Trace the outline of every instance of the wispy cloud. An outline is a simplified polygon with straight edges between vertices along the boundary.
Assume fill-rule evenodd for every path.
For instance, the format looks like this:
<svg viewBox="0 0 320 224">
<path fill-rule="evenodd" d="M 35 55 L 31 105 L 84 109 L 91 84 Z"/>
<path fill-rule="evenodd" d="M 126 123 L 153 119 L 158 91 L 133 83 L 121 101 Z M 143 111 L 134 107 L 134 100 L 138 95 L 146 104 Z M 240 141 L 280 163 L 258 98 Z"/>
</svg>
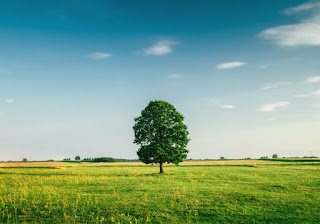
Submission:
<svg viewBox="0 0 320 224">
<path fill-rule="evenodd" d="M 180 74 L 172 74 L 168 76 L 168 78 L 173 79 L 178 79 L 184 77 Z"/>
<path fill-rule="evenodd" d="M 276 109 L 283 108 L 287 107 L 290 103 L 291 102 L 275 102 L 273 103 L 261 105 L 259 108 L 256 109 L 263 112 L 272 112 L 276 110 Z"/>
<path fill-rule="evenodd" d="M 257 66 L 257 68 L 264 69 L 268 68 L 270 66 L 268 65 L 259 65 L 261 66 Z"/>
<path fill-rule="evenodd" d="M 308 2 L 306 3 L 285 9 L 283 12 L 284 13 L 288 15 L 295 14 L 300 12 L 309 10 L 314 9 L 320 6 L 320 3 L 318 2 Z"/>
<path fill-rule="evenodd" d="M 235 109 L 238 107 L 234 105 L 220 105 L 221 108 L 228 109 Z"/>
<path fill-rule="evenodd" d="M 274 83 L 269 83 L 265 84 L 262 88 L 264 90 L 266 90 L 279 87 L 282 86 L 294 84 L 291 82 L 276 82 Z"/>
<path fill-rule="evenodd" d="M 298 98 L 305 98 L 315 96 L 320 96 L 320 89 L 315 91 L 314 91 L 308 94 L 303 94 L 293 95 L 293 97 Z"/>
<path fill-rule="evenodd" d="M 93 60 L 102 60 L 107 59 L 111 57 L 112 57 L 112 55 L 108 53 L 102 52 L 97 52 L 89 54 L 89 58 L 91 58 Z"/>
<path fill-rule="evenodd" d="M 297 82 L 278 82 L 263 84 L 265 85 L 261 88 L 264 90 L 266 90 L 279 87 L 281 86 L 294 85 L 309 84 L 316 83 L 320 82 L 320 76 L 312 76 L 307 78 L 303 81 Z M 296 95 L 293 97 L 305 96 L 307 95 Z"/>
<path fill-rule="evenodd" d="M 298 95 L 293 95 L 293 97 L 298 98 L 306 98 L 310 96 L 306 94 L 296 94 Z"/>
<path fill-rule="evenodd" d="M 320 96 L 320 90 L 317 90 L 311 93 L 311 94 L 316 96 Z"/>
<path fill-rule="evenodd" d="M 160 41 L 154 45 L 144 49 L 139 52 L 143 54 L 143 55 L 150 56 L 161 56 L 169 54 L 173 51 L 172 47 L 175 45 L 179 44 L 178 42 L 170 41 Z"/>
<path fill-rule="evenodd" d="M 230 104 L 225 104 L 222 102 L 221 101 L 221 100 L 215 97 L 210 97 L 212 98 L 207 98 L 206 101 L 207 102 L 211 105 L 225 109 L 234 109 L 238 108 L 238 106 Z"/>
<path fill-rule="evenodd" d="M 290 14 L 298 13 L 302 11 L 308 11 L 312 10 L 307 18 L 295 24 L 286 25 L 273 27 L 267 29 L 261 32 L 259 35 L 261 38 L 273 41 L 277 45 L 285 47 L 306 46 L 320 46 L 320 2 L 318 1 L 316 2 L 303 4 L 284 10 L 285 13 L 289 15 Z"/>
<path fill-rule="evenodd" d="M 6 99 L 5 102 L 8 103 L 14 103 L 14 99 L 9 98 L 11 99 Z"/>
<path fill-rule="evenodd" d="M 304 81 L 307 83 L 315 83 L 320 82 L 320 76 L 313 76 L 308 78 Z"/>
<path fill-rule="evenodd" d="M 220 70 L 230 69 L 243 66 L 247 65 L 247 63 L 243 62 L 225 62 L 227 63 L 222 63 L 217 65 L 216 68 Z"/>
</svg>

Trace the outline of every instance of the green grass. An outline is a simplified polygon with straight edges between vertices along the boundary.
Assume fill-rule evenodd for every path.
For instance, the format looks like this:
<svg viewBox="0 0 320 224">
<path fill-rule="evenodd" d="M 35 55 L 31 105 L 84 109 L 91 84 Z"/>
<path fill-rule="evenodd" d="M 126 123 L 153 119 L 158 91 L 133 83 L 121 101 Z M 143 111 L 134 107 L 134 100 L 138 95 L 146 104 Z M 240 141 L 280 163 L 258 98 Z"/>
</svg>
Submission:
<svg viewBox="0 0 320 224">
<path fill-rule="evenodd" d="M 165 167 L 165 174 L 159 175 L 157 166 L 88 166 L 82 165 L 58 168 L 0 168 L 0 223 L 145 223 L 149 222 L 154 223 L 320 223 L 320 164 L 299 164 L 291 165 L 264 164 L 260 165 L 236 165 L 174 166 Z"/>
</svg>

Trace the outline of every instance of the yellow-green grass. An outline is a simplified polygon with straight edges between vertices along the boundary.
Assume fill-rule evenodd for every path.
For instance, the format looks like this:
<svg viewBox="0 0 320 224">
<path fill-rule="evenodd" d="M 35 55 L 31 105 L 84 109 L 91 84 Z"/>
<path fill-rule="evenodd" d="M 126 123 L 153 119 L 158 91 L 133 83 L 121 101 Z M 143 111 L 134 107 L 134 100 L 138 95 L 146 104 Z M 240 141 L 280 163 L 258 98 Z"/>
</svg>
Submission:
<svg viewBox="0 0 320 224">
<path fill-rule="evenodd" d="M 312 162 L 294 163 L 271 161 L 247 160 L 231 160 L 229 161 L 190 161 L 182 163 L 181 166 L 165 166 L 165 174 L 158 174 L 158 166 L 148 166 L 141 163 L 96 163 L 70 163 L 56 162 L 0 163 L 0 223 L 144 223 L 148 222 L 153 223 L 320 223 L 320 163 Z"/>
</svg>

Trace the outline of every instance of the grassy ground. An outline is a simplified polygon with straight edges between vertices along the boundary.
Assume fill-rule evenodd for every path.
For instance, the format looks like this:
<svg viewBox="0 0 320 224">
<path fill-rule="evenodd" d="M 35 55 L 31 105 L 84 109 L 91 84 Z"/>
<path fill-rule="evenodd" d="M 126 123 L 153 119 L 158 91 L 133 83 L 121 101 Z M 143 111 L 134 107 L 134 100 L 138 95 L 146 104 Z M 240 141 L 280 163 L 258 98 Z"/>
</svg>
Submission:
<svg viewBox="0 0 320 224">
<path fill-rule="evenodd" d="M 97 164 L 86 163 L 76 164 L 54 162 L 42 163 L 6 163 L 0 164 L 0 223 L 148 223 L 287 223 L 320 223 L 320 162 L 292 162 L 243 160 L 241 161 L 220 161 L 186 162 L 178 166 L 166 166 L 164 175 L 158 175 L 158 166 L 146 166 L 140 163 L 129 163 Z"/>
</svg>

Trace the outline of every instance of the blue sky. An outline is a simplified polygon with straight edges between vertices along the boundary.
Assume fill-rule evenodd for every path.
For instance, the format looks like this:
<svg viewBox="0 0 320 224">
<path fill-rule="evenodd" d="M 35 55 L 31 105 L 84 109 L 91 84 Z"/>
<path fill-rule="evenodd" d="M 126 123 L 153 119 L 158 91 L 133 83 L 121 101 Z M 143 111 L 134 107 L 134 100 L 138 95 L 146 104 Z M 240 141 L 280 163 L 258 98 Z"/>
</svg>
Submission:
<svg viewBox="0 0 320 224">
<path fill-rule="evenodd" d="M 71 1 L 0 1 L 0 160 L 20 160 L 25 157 L 31 160 L 72 158 L 77 155 L 85 157 L 110 156 L 120 158 L 136 158 L 137 146 L 133 145 L 133 121 L 150 100 L 161 99 L 172 103 L 184 116 L 190 132 L 189 158 L 236 158 L 270 156 L 274 153 L 283 156 L 320 155 L 320 63 L 320 2 L 287 0 L 249 1 L 224 0 L 218 1 L 201 0 L 195 1 Z"/>
</svg>

